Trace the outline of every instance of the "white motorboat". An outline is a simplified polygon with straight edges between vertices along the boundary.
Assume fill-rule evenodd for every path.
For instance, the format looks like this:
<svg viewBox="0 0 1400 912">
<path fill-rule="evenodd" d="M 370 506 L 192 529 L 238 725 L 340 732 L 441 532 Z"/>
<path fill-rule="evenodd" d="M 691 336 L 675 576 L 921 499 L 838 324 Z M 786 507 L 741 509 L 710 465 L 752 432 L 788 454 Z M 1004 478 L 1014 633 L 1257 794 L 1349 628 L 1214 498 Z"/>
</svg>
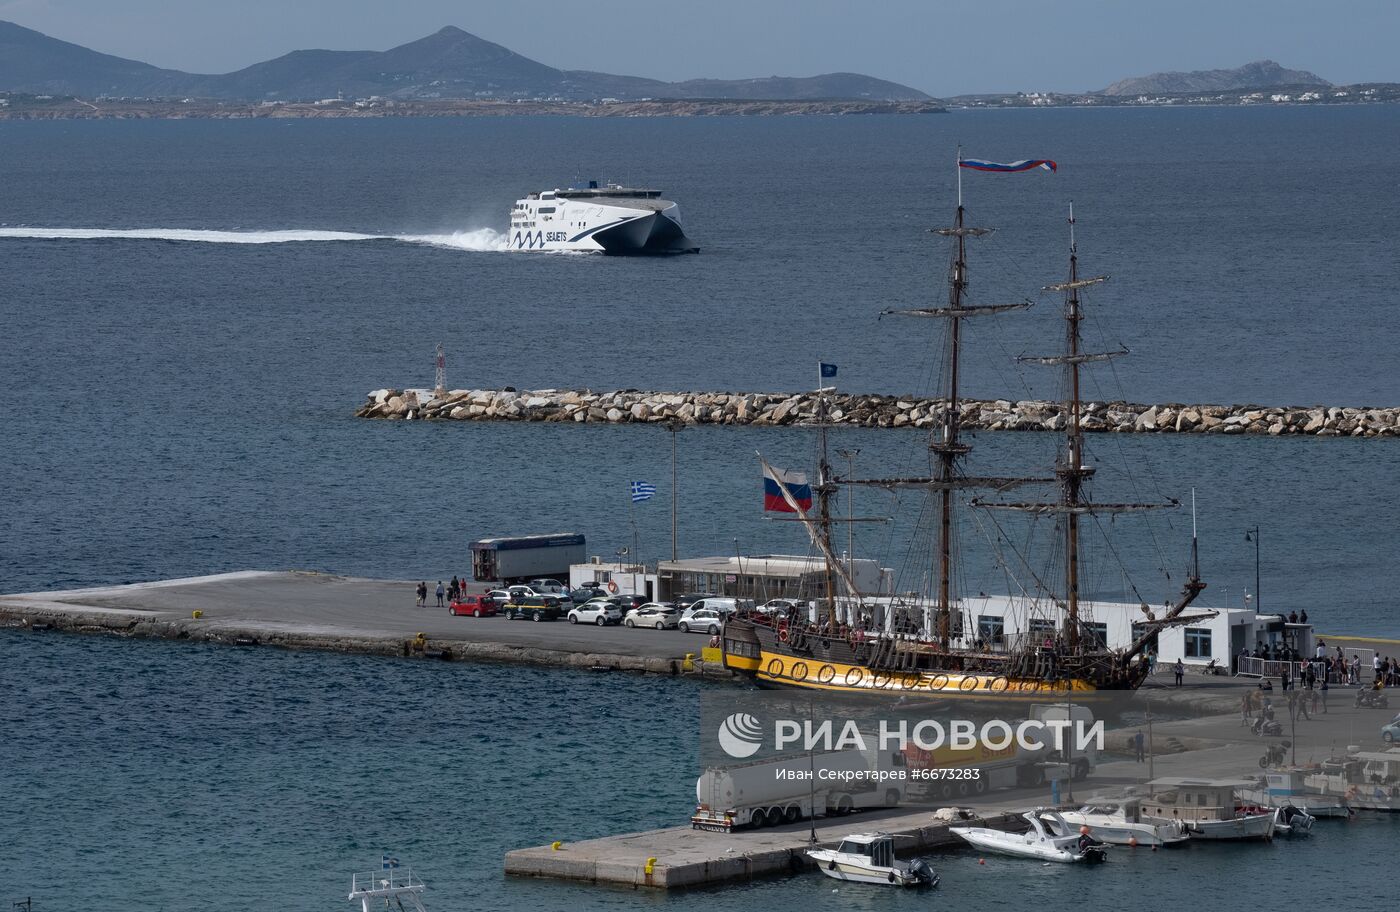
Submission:
<svg viewBox="0 0 1400 912">
<path fill-rule="evenodd" d="M 838 880 L 862 883 L 904 886 L 936 886 L 939 878 L 924 859 L 899 860 L 894 855 L 893 837 L 884 833 L 846 835 L 836 849 L 810 849 L 806 852 L 817 864 L 824 874 Z"/>
<path fill-rule="evenodd" d="M 360 901 L 362 912 L 393 905 L 407 912 L 426 912 L 421 896 L 426 889 L 424 882 L 415 876 L 409 868 L 400 866 L 398 860 L 385 854 L 380 870 L 353 874 L 352 887 L 348 898 L 350 902 Z"/>
<path fill-rule="evenodd" d="M 508 246 L 510 250 L 597 252 L 619 255 L 645 255 L 698 252 L 698 246 L 684 232 L 677 203 L 660 198 L 660 191 L 612 184 L 600 187 L 597 181 L 589 181 L 584 185 L 530 193 L 512 207 Z"/>
<path fill-rule="evenodd" d="M 1238 806 L 1235 791 L 1255 786 L 1253 780 L 1204 779 L 1171 777 L 1153 780 L 1147 784 L 1153 791 L 1151 797 L 1142 802 L 1142 811 L 1151 816 L 1182 821 L 1193 839 L 1224 840 L 1271 839 L 1277 822 L 1273 810 Z"/>
<path fill-rule="evenodd" d="M 971 845 L 995 853 L 1052 862 L 1070 863 L 1103 861 L 1105 857 L 1103 844 L 1091 836 L 1080 834 L 1056 836 L 1048 828 L 1053 826 L 1062 832 L 1071 833 L 1070 826 L 1058 812 L 1042 808 L 1022 815 L 1031 827 L 1025 834 L 1018 834 L 982 827 L 953 827 L 949 830 Z"/>
<path fill-rule="evenodd" d="M 1183 821 L 1148 816 L 1142 813 L 1140 799 L 1129 798 L 1097 802 L 1085 805 L 1074 811 L 1062 811 L 1057 817 L 1046 822 L 1051 831 L 1060 836 L 1072 835 L 1075 831 L 1085 833 L 1102 842 L 1120 845 L 1156 847 L 1180 844 L 1189 840 L 1190 836 Z M 1070 826 L 1064 830 L 1060 830 L 1060 821 Z"/>
</svg>

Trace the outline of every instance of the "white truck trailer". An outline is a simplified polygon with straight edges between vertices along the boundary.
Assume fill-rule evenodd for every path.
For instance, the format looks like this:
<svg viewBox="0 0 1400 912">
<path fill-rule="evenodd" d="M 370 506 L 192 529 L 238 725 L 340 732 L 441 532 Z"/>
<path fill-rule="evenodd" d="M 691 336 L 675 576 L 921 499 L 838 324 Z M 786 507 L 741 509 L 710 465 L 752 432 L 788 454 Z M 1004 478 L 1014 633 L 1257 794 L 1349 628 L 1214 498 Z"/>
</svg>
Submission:
<svg viewBox="0 0 1400 912">
<path fill-rule="evenodd" d="M 482 539 L 471 543 L 473 579 L 477 581 L 510 584 L 537 578 L 552 578 L 562 582 L 568 580 L 570 566 L 585 560 L 585 536 L 577 533 L 550 534 Z"/>
<path fill-rule="evenodd" d="M 697 807 L 691 825 L 696 829 L 727 832 L 741 826 L 760 827 L 792 822 L 809 817 L 848 813 L 862 808 L 895 806 L 903 800 L 907 783 L 902 752 L 870 749 L 829 751 L 785 755 L 729 766 L 707 768 L 696 782 Z"/>
</svg>

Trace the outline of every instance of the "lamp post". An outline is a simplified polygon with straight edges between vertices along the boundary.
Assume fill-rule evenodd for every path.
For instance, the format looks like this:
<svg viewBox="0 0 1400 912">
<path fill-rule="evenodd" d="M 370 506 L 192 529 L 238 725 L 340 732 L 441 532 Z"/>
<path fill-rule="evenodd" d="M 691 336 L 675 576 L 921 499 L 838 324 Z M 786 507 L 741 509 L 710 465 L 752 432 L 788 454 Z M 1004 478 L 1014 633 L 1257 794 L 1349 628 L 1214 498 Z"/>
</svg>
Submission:
<svg viewBox="0 0 1400 912">
<path fill-rule="evenodd" d="M 1246 542 L 1252 541 L 1256 547 L 1256 558 L 1255 562 L 1256 578 L 1256 585 L 1254 593 L 1254 606 L 1257 615 L 1259 613 L 1261 604 L 1260 591 L 1260 544 L 1259 546 L 1260 532 L 1258 525 L 1246 530 L 1245 537 Z"/>
<path fill-rule="evenodd" d="M 673 563 L 678 560 L 677 541 L 677 453 L 676 440 L 678 433 L 686 427 L 682 421 L 673 418 L 666 422 L 664 426 L 671 435 L 671 488 L 672 492 L 671 515 L 671 559 Z"/>
</svg>

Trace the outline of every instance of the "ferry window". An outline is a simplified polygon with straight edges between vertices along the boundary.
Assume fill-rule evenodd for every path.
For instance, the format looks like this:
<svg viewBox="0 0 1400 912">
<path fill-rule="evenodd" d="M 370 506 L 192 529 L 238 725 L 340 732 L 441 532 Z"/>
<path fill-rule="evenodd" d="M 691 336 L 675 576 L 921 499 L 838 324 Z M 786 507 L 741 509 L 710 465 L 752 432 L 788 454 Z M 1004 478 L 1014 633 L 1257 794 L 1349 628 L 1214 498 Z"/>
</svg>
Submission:
<svg viewBox="0 0 1400 912">
<path fill-rule="evenodd" d="M 548 214 L 556 212 L 556 207 L 552 206 L 544 207 L 546 206 L 540 206 L 537 211 L 542 214 Z"/>
<path fill-rule="evenodd" d="M 1185 636 L 1185 656 L 1193 658 L 1209 658 L 1212 654 L 1212 647 L 1211 630 L 1204 628 L 1186 628 L 1184 632 Z"/>
</svg>

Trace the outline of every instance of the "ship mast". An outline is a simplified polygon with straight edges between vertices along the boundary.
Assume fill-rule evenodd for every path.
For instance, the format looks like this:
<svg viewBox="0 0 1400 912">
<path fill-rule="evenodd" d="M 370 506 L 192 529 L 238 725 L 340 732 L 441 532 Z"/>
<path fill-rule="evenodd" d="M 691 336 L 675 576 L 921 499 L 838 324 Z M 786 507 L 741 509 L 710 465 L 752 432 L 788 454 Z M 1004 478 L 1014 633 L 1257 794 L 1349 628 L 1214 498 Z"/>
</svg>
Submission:
<svg viewBox="0 0 1400 912">
<path fill-rule="evenodd" d="M 1080 297 L 1080 290 L 1108 281 L 1109 275 L 1079 278 L 1073 205 L 1069 209 L 1070 247 L 1068 281 L 1044 287 L 1045 292 L 1064 293 L 1065 354 L 1042 357 L 1020 357 L 1018 361 L 1065 367 L 1067 384 L 1067 444 L 1064 458 L 1057 463 L 1055 471 L 1061 491 L 1056 503 L 1003 503 L 974 501 L 975 505 L 991 508 L 1011 509 L 1039 515 L 1060 515 L 1064 516 L 1065 592 L 1061 606 L 1065 613 L 1067 644 L 1072 655 L 1081 652 L 1080 569 L 1079 517 L 1083 515 L 1127 513 L 1179 506 L 1175 499 L 1164 503 L 1092 503 L 1086 496 L 1085 483 L 1096 471 L 1085 464 L 1081 378 L 1081 366 L 1087 363 L 1105 361 L 1128 353 L 1127 349 L 1090 353 L 1082 351 L 1080 325 L 1084 318 Z M 1203 588 L 1193 568 L 1181 600 L 1170 609 L 1169 616 L 1174 617 L 1189 604 Z"/>
<path fill-rule="evenodd" d="M 1070 244 L 1069 277 L 1065 308 L 1068 385 L 1070 394 L 1070 419 L 1067 426 L 1067 444 L 1066 459 L 1055 469 L 1061 485 L 1061 503 L 1069 508 L 1081 505 L 1083 483 L 1095 471 L 1083 463 L 1083 435 L 1081 423 L 1080 362 L 1076 359 L 1080 352 L 1082 311 L 1080 305 L 1073 207 L 1071 202 L 1069 209 Z M 1065 573 L 1068 647 L 1072 653 L 1079 651 L 1079 569 L 1078 514 L 1070 509 L 1065 518 L 1065 546 L 1066 550 Z"/>
<path fill-rule="evenodd" d="M 837 630 L 834 571 L 830 557 L 832 535 L 831 499 L 837 490 L 837 485 L 832 481 L 828 453 L 828 424 L 826 388 L 820 385 L 821 372 L 819 367 L 818 410 L 818 457 L 816 494 L 818 499 L 818 523 L 823 545 L 821 549 L 826 557 L 824 577 L 827 630 L 834 634 Z M 852 588 L 851 596 L 857 595 Z"/>
</svg>

